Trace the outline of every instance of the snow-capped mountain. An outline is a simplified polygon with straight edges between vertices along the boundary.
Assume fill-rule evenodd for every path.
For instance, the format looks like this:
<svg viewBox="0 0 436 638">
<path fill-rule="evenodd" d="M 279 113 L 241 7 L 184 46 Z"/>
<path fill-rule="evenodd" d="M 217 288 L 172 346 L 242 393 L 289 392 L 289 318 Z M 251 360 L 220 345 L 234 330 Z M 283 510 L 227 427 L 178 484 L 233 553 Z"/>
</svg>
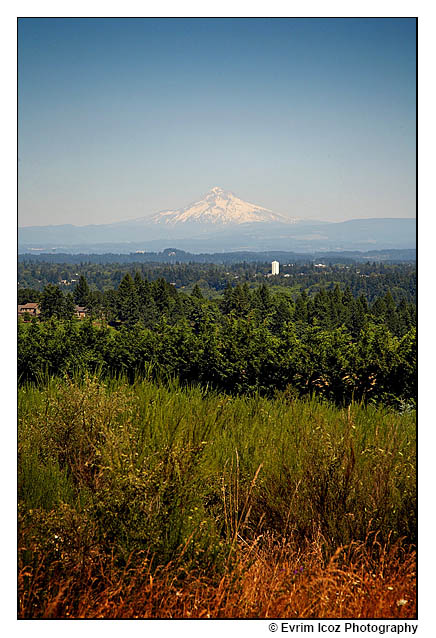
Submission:
<svg viewBox="0 0 436 638">
<path fill-rule="evenodd" d="M 165 224 L 171 226 L 180 224 L 193 223 L 222 225 L 239 224 L 258 222 L 268 222 L 291 223 L 295 221 L 265 208 L 247 202 L 239 198 L 230 191 L 226 191 L 219 187 L 213 187 L 202 199 L 177 210 L 169 210 L 160 212 L 148 218 L 147 221 L 158 224 Z"/>
<path fill-rule="evenodd" d="M 77 226 L 73 224 L 23 227 L 19 229 L 19 252 L 26 252 L 46 250 L 61 252 L 65 251 L 84 252 L 127 252 L 139 250 L 160 250 L 171 245 L 181 249 L 196 252 L 271 250 L 293 250 L 297 252 L 313 252 L 322 251 L 415 248 L 416 220 L 399 218 L 351 220 L 337 223 L 287 217 L 260 206 L 252 204 L 219 187 L 214 187 L 200 200 L 177 210 L 168 210 L 133 219 L 128 219 L 114 223 Z"/>
</svg>

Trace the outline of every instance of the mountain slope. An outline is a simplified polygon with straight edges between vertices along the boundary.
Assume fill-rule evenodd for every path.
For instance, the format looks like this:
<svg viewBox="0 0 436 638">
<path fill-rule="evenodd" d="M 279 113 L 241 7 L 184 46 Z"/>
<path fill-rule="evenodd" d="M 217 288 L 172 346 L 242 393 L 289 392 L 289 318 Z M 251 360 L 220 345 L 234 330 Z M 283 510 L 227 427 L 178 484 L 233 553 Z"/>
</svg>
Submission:
<svg viewBox="0 0 436 638">
<path fill-rule="evenodd" d="M 180 209 L 163 211 L 143 220 L 158 224 L 175 225 L 179 224 L 192 223 L 222 225 L 265 222 L 291 223 L 296 221 L 265 208 L 247 202 L 239 198 L 229 191 L 226 191 L 219 187 L 214 187 L 200 200 Z"/>
<path fill-rule="evenodd" d="M 416 243 L 416 220 L 412 218 L 361 219 L 335 223 L 286 217 L 270 210 L 244 201 L 233 194 L 215 186 L 201 199 L 178 210 L 168 210 L 142 217 L 109 224 L 80 226 L 70 225 L 36 226 L 19 228 L 19 252 L 53 250 L 60 252 L 66 249 L 76 252 L 128 252 L 138 250 L 161 250 L 170 244 L 192 252 L 275 250 L 306 252 L 353 250 L 414 248 Z"/>
</svg>

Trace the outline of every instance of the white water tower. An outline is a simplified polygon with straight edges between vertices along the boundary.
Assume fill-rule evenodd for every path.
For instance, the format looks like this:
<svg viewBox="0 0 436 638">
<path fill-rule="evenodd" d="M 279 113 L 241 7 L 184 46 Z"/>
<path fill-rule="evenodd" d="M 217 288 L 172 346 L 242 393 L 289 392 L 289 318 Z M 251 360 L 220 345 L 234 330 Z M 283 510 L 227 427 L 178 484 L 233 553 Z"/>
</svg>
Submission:
<svg viewBox="0 0 436 638">
<path fill-rule="evenodd" d="M 272 275 L 278 275 L 279 273 L 279 262 L 277 261 L 273 261 L 272 264 Z"/>
</svg>

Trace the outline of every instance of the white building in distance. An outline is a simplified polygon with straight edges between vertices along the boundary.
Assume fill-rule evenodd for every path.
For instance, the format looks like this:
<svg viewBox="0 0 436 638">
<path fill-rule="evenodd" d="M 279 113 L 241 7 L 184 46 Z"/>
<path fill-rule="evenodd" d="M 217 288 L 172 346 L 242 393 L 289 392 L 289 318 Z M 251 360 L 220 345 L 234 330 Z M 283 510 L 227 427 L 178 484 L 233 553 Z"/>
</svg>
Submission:
<svg viewBox="0 0 436 638">
<path fill-rule="evenodd" d="M 272 264 L 272 275 L 278 275 L 279 273 L 279 262 L 277 261 L 273 261 Z"/>
</svg>

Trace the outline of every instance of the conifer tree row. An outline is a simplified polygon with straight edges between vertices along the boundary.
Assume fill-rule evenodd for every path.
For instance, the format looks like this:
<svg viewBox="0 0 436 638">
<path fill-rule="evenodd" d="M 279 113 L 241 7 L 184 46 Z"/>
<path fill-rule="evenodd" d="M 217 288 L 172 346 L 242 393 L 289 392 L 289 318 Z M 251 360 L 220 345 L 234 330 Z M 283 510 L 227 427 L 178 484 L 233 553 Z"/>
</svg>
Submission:
<svg viewBox="0 0 436 638">
<path fill-rule="evenodd" d="M 86 278 L 80 278 L 73 296 L 52 285 L 47 286 L 41 294 L 41 318 L 29 325 L 19 322 L 19 373 L 21 381 L 36 380 L 43 369 L 58 375 L 76 369 L 93 370 L 98 368 L 109 374 L 128 374 L 131 378 L 151 368 L 160 376 L 176 376 L 183 381 L 202 384 L 229 392 L 261 392 L 269 394 L 288 387 L 300 395 L 314 392 L 340 403 L 354 399 L 373 400 L 399 404 L 414 402 L 416 362 L 415 306 L 403 300 L 396 304 L 390 291 L 370 304 L 364 295 L 354 297 L 349 286 L 342 291 L 339 285 L 308 295 L 305 290 L 293 297 L 282 290 L 275 291 L 265 283 L 253 289 L 245 282 L 227 286 L 219 299 L 207 299 L 197 284 L 190 294 L 180 292 L 162 278 L 150 282 L 137 271 L 132 278 L 129 272 L 121 277 L 118 287 L 103 292 L 91 291 Z M 90 313 L 87 321 L 71 320 L 75 300 L 85 302 Z"/>
</svg>

